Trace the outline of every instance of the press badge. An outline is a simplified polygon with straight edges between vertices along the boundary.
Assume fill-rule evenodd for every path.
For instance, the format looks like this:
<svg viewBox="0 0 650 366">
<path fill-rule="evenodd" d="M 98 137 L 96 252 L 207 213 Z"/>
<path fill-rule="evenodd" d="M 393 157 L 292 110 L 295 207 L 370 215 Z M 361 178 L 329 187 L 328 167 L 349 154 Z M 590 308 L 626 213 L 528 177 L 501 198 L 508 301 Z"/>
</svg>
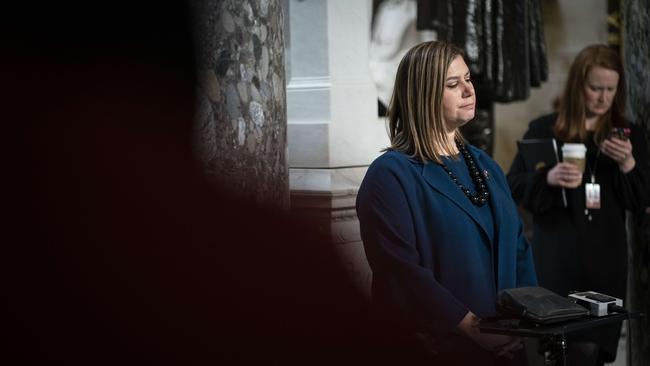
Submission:
<svg viewBox="0 0 650 366">
<path fill-rule="evenodd" d="M 600 185 L 596 183 L 585 183 L 586 203 L 586 209 L 600 209 L 601 204 L 600 193 Z"/>
</svg>

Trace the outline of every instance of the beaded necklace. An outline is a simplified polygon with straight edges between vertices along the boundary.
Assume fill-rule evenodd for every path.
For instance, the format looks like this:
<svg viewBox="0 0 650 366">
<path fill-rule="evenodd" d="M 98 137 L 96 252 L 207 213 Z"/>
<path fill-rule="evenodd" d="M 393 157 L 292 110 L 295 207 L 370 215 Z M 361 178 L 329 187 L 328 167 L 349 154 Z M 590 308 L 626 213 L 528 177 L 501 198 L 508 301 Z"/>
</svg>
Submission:
<svg viewBox="0 0 650 366">
<path fill-rule="evenodd" d="M 457 142 L 457 146 L 461 154 L 463 155 L 465 163 L 468 169 L 476 190 L 473 194 L 468 188 L 463 185 L 452 171 L 443 163 L 438 163 L 454 182 L 469 199 L 476 206 L 480 207 L 487 203 L 489 195 L 485 181 L 476 164 L 472 156 L 463 143 Z"/>
</svg>

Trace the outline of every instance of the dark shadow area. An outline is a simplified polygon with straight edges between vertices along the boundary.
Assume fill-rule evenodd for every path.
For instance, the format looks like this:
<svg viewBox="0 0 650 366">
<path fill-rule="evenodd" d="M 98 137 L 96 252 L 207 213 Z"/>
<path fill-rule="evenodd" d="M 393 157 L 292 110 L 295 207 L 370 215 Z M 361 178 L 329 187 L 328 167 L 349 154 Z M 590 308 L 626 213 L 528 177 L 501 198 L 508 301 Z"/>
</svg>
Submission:
<svg viewBox="0 0 650 366">
<path fill-rule="evenodd" d="M 399 330 L 372 312 L 336 260 L 330 244 L 309 230 L 310 222 L 228 197 L 206 180 L 190 149 L 195 80 L 187 9 L 183 2 L 147 4 L 117 2 L 94 4 L 78 3 L 16 9 L 2 27 L 6 39 L 3 66 L 10 73 L 4 80 L 2 97 L 9 107 L 3 114 L 4 138 L 8 151 L 6 203 L 10 239 L 5 241 L 3 298 L 8 310 L 3 331 L 9 338 L 10 357 L 15 365 L 57 362 L 68 365 L 149 364 L 329 364 L 410 362 L 422 359 Z"/>
</svg>

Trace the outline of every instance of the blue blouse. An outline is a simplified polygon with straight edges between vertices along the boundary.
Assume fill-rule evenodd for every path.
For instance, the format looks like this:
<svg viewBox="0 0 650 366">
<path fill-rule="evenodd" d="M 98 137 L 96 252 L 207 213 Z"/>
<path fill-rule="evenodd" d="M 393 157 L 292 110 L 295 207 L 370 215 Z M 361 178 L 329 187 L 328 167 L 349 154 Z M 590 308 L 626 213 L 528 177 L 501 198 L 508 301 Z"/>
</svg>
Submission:
<svg viewBox="0 0 650 366">
<path fill-rule="evenodd" d="M 476 193 L 476 188 L 470 176 L 469 170 L 465 162 L 465 160 L 462 154 L 458 154 L 454 158 L 448 157 L 441 157 L 444 163 L 457 177 L 461 184 L 469 189 L 472 193 Z M 491 200 L 488 200 L 488 203 L 480 207 L 474 206 L 477 210 L 478 218 L 486 229 L 491 243 L 495 243 L 494 232 L 495 232 L 494 223 Z"/>
</svg>

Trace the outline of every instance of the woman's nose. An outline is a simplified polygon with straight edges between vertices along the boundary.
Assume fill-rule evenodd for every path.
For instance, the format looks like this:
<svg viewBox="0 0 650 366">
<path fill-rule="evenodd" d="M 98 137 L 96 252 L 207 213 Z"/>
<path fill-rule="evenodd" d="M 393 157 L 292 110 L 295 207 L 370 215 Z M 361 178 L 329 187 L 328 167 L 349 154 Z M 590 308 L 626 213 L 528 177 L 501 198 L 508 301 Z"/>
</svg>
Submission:
<svg viewBox="0 0 650 366">
<path fill-rule="evenodd" d="M 473 86 L 471 82 L 466 82 L 464 83 L 463 84 L 463 97 L 469 97 L 473 95 L 474 94 L 474 90 Z"/>
</svg>

